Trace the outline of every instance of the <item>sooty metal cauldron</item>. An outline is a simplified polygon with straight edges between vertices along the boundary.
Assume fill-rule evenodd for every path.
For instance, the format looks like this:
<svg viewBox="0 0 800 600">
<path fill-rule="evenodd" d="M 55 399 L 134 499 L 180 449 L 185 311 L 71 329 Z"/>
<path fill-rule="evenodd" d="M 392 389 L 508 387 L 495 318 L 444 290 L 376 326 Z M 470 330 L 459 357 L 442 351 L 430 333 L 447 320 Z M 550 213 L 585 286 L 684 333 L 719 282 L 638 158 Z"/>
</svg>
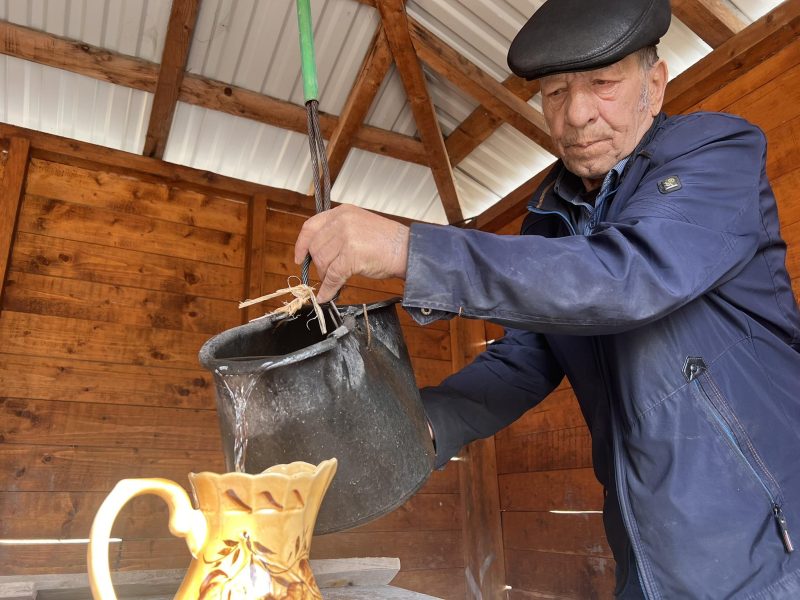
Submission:
<svg viewBox="0 0 800 600">
<path fill-rule="evenodd" d="M 200 350 L 200 363 L 215 375 L 218 411 L 227 470 L 233 471 L 236 422 L 231 390 L 253 383 L 244 412 L 247 444 L 244 471 L 255 474 L 270 466 L 300 460 L 315 464 L 335 456 L 339 468 L 319 513 L 314 533 L 324 534 L 361 525 L 397 508 L 425 483 L 433 468 L 434 451 L 395 308 L 397 298 L 370 305 L 338 307 L 343 320 L 340 327 L 328 320 L 328 336 L 323 336 L 310 311 L 291 318 L 267 317 L 226 331 L 208 340 Z"/>
</svg>

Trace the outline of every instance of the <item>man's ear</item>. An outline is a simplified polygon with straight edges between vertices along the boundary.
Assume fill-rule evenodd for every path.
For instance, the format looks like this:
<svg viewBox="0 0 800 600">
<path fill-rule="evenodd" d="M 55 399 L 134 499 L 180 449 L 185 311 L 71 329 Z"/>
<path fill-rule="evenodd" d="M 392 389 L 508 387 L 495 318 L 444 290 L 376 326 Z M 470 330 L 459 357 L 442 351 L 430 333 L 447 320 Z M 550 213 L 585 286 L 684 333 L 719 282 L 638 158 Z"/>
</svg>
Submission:
<svg viewBox="0 0 800 600">
<path fill-rule="evenodd" d="M 666 86 L 668 81 L 668 69 L 665 59 L 659 59 L 649 72 L 649 76 L 648 84 L 650 88 L 650 104 L 649 108 L 651 114 L 654 118 L 661 111 L 663 104 Z"/>
</svg>

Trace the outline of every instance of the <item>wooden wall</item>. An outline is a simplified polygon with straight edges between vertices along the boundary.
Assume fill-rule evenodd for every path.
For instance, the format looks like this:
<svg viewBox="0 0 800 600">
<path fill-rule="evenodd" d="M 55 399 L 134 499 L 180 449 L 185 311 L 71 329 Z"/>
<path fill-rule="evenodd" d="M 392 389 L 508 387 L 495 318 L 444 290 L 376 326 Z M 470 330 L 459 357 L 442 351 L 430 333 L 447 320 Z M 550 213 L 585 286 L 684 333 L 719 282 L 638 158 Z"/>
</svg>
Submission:
<svg viewBox="0 0 800 600">
<path fill-rule="evenodd" d="M 531 600 L 535 598 L 585 599 L 610 597 L 613 587 L 614 562 L 605 539 L 600 514 L 555 514 L 551 510 L 601 511 L 602 491 L 591 470 L 590 438 L 568 383 L 564 383 L 538 407 L 495 436 L 506 565 L 506 577 L 512 600 Z M 764 129 L 768 140 L 768 172 L 778 203 L 783 237 L 788 245 L 787 263 L 796 297 L 800 299 L 800 166 L 796 158 L 800 144 L 800 41 L 795 40 L 699 102 L 685 103 L 680 97 L 665 106 L 669 114 L 699 110 L 724 111 L 740 115 Z M 522 218 L 518 218 L 496 232 L 510 234 L 518 233 Z M 489 338 L 502 335 L 501 329 L 489 325 Z"/>
<path fill-rule="evenodd" d="M 166 477 L 186 486 L 189 471 L 223 470 L 212 380 L 196 361 L 200 345 L 214 334 L 243 322 L 237 301 L 284 287 L 288 276 L 299 272 L 291 259 L 293 242 L 304 218 L 285 211 L 286 195 L 261 187 L 1 124 L 0 159 L 0 213 L 11 226 L 0 230 L 0 267 L 8 263 L 0 307 L 0 539 L 86 538 L 97 507 L 119 479 L 130 477 Z M 398 556 L 403 566 L 395 584 L 454 600 L 465 598 L 459 470 L 453 467 L 434 474 L 423 490 L 397 511 L 361 528 L 316 539 L 312 547 L 313 557 Z M 191 560 L 183 540 L 169 536 L 166 506 L 153 496 L 133 500 L 121 513 L 114 532 L 123 542 L 112 545 L 112 568 L 126 570 L 181 568 Z M 0 546 L 0 575 L 85 572 L 85 544 Z M 420 385 L 438 382 L 453 369 L 448 323 L 422 329 L 402 314 L 403 328 Z M 343 293 L 342 302 L 368 302 L 401 294 L 401 281 L 371 282 L 356 279 Z"/>
</svg>

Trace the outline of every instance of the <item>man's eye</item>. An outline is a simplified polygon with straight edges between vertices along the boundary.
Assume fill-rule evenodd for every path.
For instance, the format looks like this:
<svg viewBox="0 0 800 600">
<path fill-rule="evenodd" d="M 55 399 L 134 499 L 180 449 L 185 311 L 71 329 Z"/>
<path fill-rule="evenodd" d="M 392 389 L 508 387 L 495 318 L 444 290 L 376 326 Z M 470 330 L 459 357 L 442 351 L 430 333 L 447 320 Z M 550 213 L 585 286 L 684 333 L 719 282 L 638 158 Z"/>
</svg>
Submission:
<svg viewBox="0 0 800 600">
<path fill-rule="evenodd" d="M 547 93 L 547 96 L 552 97 L 556 97 L 561 95 L 566 91 L 562 88 L 561 88 L 553 90 Z"/>
</svg>

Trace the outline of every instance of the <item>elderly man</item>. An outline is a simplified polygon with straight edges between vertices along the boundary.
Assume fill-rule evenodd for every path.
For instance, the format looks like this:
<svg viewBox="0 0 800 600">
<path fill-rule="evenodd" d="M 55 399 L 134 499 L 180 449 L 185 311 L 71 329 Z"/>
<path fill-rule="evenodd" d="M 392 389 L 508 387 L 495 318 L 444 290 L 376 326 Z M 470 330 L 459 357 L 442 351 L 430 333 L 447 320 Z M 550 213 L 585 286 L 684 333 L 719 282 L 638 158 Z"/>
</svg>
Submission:
<svg viewBox="0 0 800 600">
<path fill-rule="evenodd" d="M 403 304 L 421 323 L 458 314 L 507 325 L 507 334 L 463 370 L 422 393 L 441 466 L 467 442 L 493 434 L 543 399 L 567 375 L 592 435 L 595 474 L 605 489 L 604 522 L 617 565 L 618 598 L 800 598 L 800 553 L 794 553 L 788 524 L 800 523 L 800 314 L 790 286 L 774 198 L 765 175 L 765 138 L 757 128 L 731 115 L 703 113 L 673 117 L 660 114 L 668 70 L 653 48 L 671 22 L 668 0 L 552 0 L 537 11 L 516 37 L 509 52 L 509 65 L 519 77 L 540 78 L 544 114 L 560 159 L 531 199 L 520 236 L 499 236 L 473 230 L 417 224 L 409 228 L 347 205 L 308 220 L 295 245 L 298 263 L 310 251 L 323 282 L 318 298 L 326 302 L 351 274 L 406 278 Z"/>
</svg>

